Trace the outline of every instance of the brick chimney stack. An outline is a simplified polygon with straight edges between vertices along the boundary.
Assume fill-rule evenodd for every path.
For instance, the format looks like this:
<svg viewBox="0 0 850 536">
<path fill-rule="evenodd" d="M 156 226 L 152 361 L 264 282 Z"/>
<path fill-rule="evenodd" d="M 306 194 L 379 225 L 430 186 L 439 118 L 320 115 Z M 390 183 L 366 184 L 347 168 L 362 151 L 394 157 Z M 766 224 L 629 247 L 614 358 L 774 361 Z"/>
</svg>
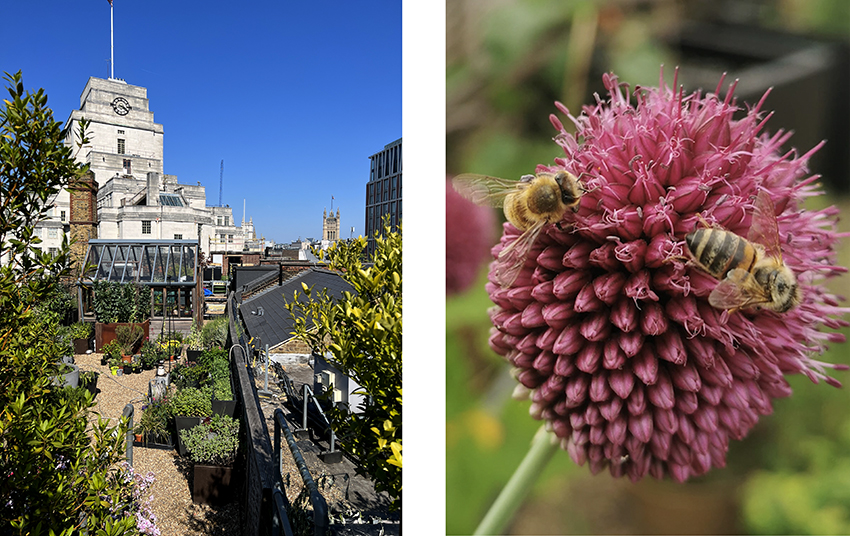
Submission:
<svg viewBox="0 0 850 536">
<path fill-rule="evenodd" d="M 84 261 L 89 239 L 97 239 L 97 197 L 98 187 L 95 181 L 93 172 L 90 171 L 81 177 L 71 181 L 68 188 L 70 195 L 70 238 L 72 242 L 70 248 L 72 260 L 75 268 L 81 268 L 81 263 Z"/>
</svg>

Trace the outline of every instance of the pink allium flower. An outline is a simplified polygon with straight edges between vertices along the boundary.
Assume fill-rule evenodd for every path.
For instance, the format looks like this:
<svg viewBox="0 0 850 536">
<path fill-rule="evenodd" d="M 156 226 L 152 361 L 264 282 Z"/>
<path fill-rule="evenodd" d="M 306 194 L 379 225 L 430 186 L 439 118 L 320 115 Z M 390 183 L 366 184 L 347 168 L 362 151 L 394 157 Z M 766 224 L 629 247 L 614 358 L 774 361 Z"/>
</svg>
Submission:
<svg viewBox="0 0 850 536">
<path fill-rule="evenodd" d="M 476 205 L 464 198 L 452 187 L 451 182 L 447 179 L 446 184 L 446 291 L 448 295 L 463 292 L 475 281 L 480 269 L 487 260 L 489 249 L 495 236 L 496 221 L 493 209 Z"/>
<path fill-rule="evenodd" d="M 578 128 L 573 137 L 553 114 L 550 119 L 559 133 L 554 139 L 566 152 L 553 166 L 538 166 L 537 172 L 565 169 L 580 178 L 587 189 L 576 215 L 568 211 L 561 228 L 550 224 L 540 236 L 513 287 L 504 289 L 494 283 L 494 262 L 487 287 L 493 301 L 491 347 L 514 365 L 520 393 L 530 395 L 532 416 L 545 421 L 577 464 L 588 463 L 593 474 L 607 467 L 614 476 L 673 478 L 679 482 L 724 465 L 730 438 L 742 439 L 762 415 L 772 413 L 772 399 L 792 394 L 784 375 L 799 373 L 840 386 L 825 370 L 848 368 L 815 360 L 828 341 L 843 342 L 843 335 L 818 331 L 847 325 L 837 299 L 821 285 L 824 278 L 846 270 L 835 265 L 836 207 L 814 212 L 802 209 L 803 199 L 818 194 L 814 176 L 806 177 L 806 162 L 817 147 L 802 156 L 778 151 L 791 134 L 759 134 L 767 118 L 759 112 L 764 98 L 740 120 L 735 120 L 734 83 L 724 99 L 715 94 L 674 92 L 661 81 L 661 88 L 637 88 L 632 103 L 628 88 L 611 75 L 603 78 L 610 100 L 586 107 L 578 118 L 557 102 L 557 106 Z M 803 292 L 802 304 L 784 314 L 751 309 L 731 313 L 710 307 L 707 297 L 718 281 L 688 261 L 684 237 L 697 226 L 698 216 L 746 238 L 757 190 L 765 188 L 776 207 L 784 261 L 795 272 Z M 501 242 L 492 251 L 494 258 L 521 233 L 507 222 Z"/>
</svg>

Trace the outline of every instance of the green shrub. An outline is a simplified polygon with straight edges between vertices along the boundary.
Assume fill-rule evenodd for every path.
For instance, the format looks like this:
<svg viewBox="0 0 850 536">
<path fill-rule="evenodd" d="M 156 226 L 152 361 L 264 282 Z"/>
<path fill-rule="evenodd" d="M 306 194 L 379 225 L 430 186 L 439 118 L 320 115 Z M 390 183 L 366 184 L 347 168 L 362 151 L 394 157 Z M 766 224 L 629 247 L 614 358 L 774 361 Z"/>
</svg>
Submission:
<svg viewBox="0 0 850 536">
<path fill-rule="evenodd" d="M 123 284 L 107 281 L 94 281 L 93 286 L 93 304 L 97 321 L 104 323 L 134 323 L 143 322 L 150 317 L 150 300 L 151 292 L 149 287 L 132 283 Z"/>
<path fill-rule="evenodd" d="M 168 432 L 168 427 L 171 417 L 170 406 L 170 402 L 167 397 L 160 401 L 154 401 L 142 406 L 142 413 L 138 424 L 135 429 L 135 433 L 146 434 L 151 434 L 156 442 L 163 442 Z"/>
<path fill-rule="evenodd" d="M 144 330 L 140 325 L 136 324 L 124 325 L 118 326 L 115 330 L 116 340 L 120 346 L 122 355 L 132 355 L 144 337 Z"/>
<path fill-rule="evenodd" d="M 147 339 L 145 339 L 140 350 L 141 354 L 141 362 L 144 367 L 153 368 L 163 356 L 159 348 Z"/>
<path fill-rule="evenodd" d="M 102 353 L 110 357 L 120 357 L 121 353 L 121 346 L 117 340 L 113 340 L 103 345 L 102 350 L 101 348 Z"/>
<path fill-rule="evenodd" d="M 108 526 L 110 536 L 138 534 L 135 516 L 125 516 L 119 504 L 124 487 L 109 475 L 123 456 L 126 421 L 111 429 L 107 421 L 90 416 L 92 402 L 89 396 L 66 395 L 50 383 L 63 351 L 57 339 L 57 317 L 37 310 L 57 292 L 60 278 L 71 276 L 69 248 L 65 240 L 56 255 L 40 250 L 40 240 L 34 233 L 35 226 L 46 219 L 51 202 L 62 189 L 88 172 L 87 166 L 76 162 L 72 148 L 64 143 L 71 138 L 79 148 L 87 142 L 83 120 L 78 136 L 53 119 L 44 91 L 26 92 L 20 72 L 7 76 L 9 96 L 0 102 L 0 249 L 6 256 L 0 267 L 0 476 L 0 532 L 19 534 L 95 534 Z"/>
<path fill-rule="evenodd" d="M 223 348 L 227 342 L 228 320 L 226 316 L 222 316 L 212 320 L 207 321 L 204 325 L 201 332 L 201 338 L 204 349 L 210 350 L 216 348 Z"/>
<path fill-rule="evenodd" d="M 200 388 L 186 387 L 177 391 L 175 395 L 171 398 L 168 405 L 171 416 L 183 416 L 206 417 L 212 415 L 211 398 L 211 392 L 210 388 Z"/>
<path fill-rule="evenodd" d="M 93 324 L 86 322 L 76 322 L 70 326 L 70 337 L 73 339 L 88 339 L 92 337 L 93 331 Z"/>
<path fill-rule="evenodd" d="M 180 430 L 180 440 L 185 446 L 193 462 L 198 464 L 230 466 L 235 461 L 239 444 L 239 433 L 240 421 L 225 415 L 215 415 L 189 430 Z"/>
<path fill-rule="evenodd" d="M 196 364 L 184 364 L 180 363 L 175 366 L 171 373 L 171 382 L 179 390 L 189 387 L 195 387 L 200 386 L 204 377 L 208 372 L 202 365 Z"/>
</svg>

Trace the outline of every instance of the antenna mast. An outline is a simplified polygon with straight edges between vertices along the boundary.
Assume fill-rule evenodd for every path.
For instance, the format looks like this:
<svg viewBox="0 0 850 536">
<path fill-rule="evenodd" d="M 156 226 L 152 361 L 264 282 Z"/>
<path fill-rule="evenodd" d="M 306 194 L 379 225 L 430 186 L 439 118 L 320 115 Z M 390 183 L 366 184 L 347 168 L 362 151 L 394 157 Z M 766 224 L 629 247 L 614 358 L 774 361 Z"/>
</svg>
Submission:
<svg viewBox="0 0 850 536">
<path fill-rule="evenodd" d="M 223 159 L 221 160 L 220 179 L 219 203 L 218 206 L 222 208 L 222 199 L 223 183 L 224 161 Z"/>
</svg>

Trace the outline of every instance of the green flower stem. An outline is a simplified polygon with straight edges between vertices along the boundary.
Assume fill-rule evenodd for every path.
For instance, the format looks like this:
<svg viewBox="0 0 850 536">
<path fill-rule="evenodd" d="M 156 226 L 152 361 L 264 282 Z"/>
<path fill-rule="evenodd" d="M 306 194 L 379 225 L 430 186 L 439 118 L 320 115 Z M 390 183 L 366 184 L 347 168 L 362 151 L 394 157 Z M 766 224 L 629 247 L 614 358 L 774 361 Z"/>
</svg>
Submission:
<svg viewBox="0 0 850 536">
<path fill-rule="evenodd" d="M 548 463 L 558 449 L 558 442 L 553 434 L 546 431 L 543 425 L 535 435 L 530 449 L 521 463 L 474 532 L 475 535 L 482 535 L 503 534 L 505 529 L 541 474 Z"/>
</svg>

